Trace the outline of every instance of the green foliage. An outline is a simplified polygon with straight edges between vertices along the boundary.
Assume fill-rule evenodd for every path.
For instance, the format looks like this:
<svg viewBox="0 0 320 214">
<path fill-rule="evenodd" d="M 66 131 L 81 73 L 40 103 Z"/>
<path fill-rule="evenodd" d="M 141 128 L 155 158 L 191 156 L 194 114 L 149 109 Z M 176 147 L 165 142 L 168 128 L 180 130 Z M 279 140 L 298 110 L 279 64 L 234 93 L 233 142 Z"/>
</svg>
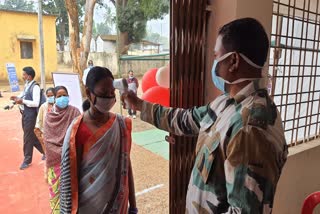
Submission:
<svg viewBox="0 0 320 214">
<path fill-rule="evenodd" d="M 67 10 L 65 4 L 65 0 L 43 0 L 43 12 L 46 14 L 53 14 L 58 16 L 56 22 L 56 28 L 57 36 L 58 40 L 64 42 L 64 38 L 69 36 L 69 28 L 68 15 Z M 85 0 L 77 0 L 78 5 L 79 21 L 80 32 L 82 31 L 83 27 L 83 20 L 82 18 L 84 14 L 84 10 Z"/>
<path fill-rule="evenodd" d="M 96 26 L 96 34 L 94 34 L 95 36 L 102 35 L 107 35 L 111 33 L 111 27 L 110 27 L 104 23 L 98 23 Z"/>
<path fill-rule="evenodd" d="M 56 27 L 57 37 L 59 40 L 64 40 L 64 37 L 69 35 L 69 27 L 67 11 L 65 5 L 65 1 L 63 0 L 46 0 L 44 1 L 43 2 L 43 7 L 42 5 L 43 11 L 43 13 L 48 14 L 53 14 L 58 16 L 56 20 Z"/>
<path fill-rule="evenodd" d="M 59 40 L 65 38 L 63 37 L 68 37 L 69 33 L 68 13 L 67 12 L 65 4 L 65 0 L 43 0 L 43 9 L 44 13 L 49 14 L 54 14 L 58 16 L 57 19 L 56 23 L 57 31 L 57 37 Z M 77 0 L 78 11 L 79 15 L 79 27 L 81 33 L 83 29 L 83 21 L 85 10 L 85 6 L 86 0 Z M 106 7 L 107 7 L 103 0 L 97 0 L 97 6 L 101 8 Z"/>
<path fill-rule="evenodd" d="M 146 25 L 148 20 L 161 18 L 169 12 L 169 0 L 128 0 L 126 5 L 120 0 L 118 5 L 122 5 L 118 10 L 118 27 L 121 32 L 128 32 L 129 38 L 129 42 L 136 42 L 141 41 L 141 39 L 145 37 L 146 33 Z"/>
<path fill-rule="evenodd" d="M 162 36 L 158 33 L 148 31 L 147 36 L 143 39 L 145 39 L 152 42 L 158 43 L 162 45 L 164 49 L 169 49 L 169 38 L 167 37 Z"/>
<path fill-rule="evenodd" d="M 0 9 L 10 10 L 21 11 L 35 12 L 34 5 L 32 2 L 30 2 L 23 0 L 5 0 L 3 4 L 1 5 L 0 3 Z"/>
<path fill-rule="evenodd" d="M 148 20 L 154 19 L 158 19 L 163 18 L 164 15 L 168 14 L 170 6 L 170 4 L 169 0 L 141 0 L 141 7 L 145 14 Z"/>
<path fill-rule="evenodd" d="M 145 38 L 146 40 L 151 41 L 157 43 L 161 42 L 160 41 L 160 37 L 162 36 L 158 33 L 150 32 L 148 32 L 146 37 Z"/>
</svg>

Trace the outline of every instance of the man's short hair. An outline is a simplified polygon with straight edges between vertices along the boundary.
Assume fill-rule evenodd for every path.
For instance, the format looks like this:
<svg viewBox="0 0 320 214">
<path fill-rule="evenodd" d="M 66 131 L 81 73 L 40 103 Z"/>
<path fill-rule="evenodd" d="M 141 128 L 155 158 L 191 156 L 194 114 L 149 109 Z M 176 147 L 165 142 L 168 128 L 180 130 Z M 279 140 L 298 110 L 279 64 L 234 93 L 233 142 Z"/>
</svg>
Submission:
<svg viewBox="0 0 320 214">
<path fill-rule="evenodd" d="M 33 68 L 29 66 L 28 67 L 24 67 L 23 70 L 26 74 L 31 76 L 33 80 L 35 76 L 35 72 Z"/>
<path fill-rule="evenodd" d="M 219 31 L 219 33 L 222 37 L 222 43 L 227 52 L 231 52 L 235 51 L 236 52 L 244 54 L 246 56 L 257 65 L 263 66 L 267 58 L 268 51 L 269 47 L 269 41 L 266 32 L 260 22 L 253 18 L 241 18 L 243 19 L 238 19 L 231 22 L 223 26 Z"/>
</svg>

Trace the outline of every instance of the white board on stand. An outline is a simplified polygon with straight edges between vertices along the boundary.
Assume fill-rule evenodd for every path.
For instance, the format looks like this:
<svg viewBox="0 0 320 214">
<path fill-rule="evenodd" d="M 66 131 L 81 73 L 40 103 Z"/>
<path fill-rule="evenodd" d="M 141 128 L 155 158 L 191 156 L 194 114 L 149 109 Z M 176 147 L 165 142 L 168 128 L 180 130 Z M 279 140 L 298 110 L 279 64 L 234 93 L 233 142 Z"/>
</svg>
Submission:
<svg viewBox="0 0 320 214">
<path fill-rule="evenodd" d="M 80 112 L 83 112 L 82 107 L 82 97 L 80 85 L 80 81 L 79 74 L 73 73 L 68 73 L 52 72 L 52 77 L 54 84 L 55 88 L 57 86 L 63 86 L 67 88 L 69 95 L 69 104 L 73 106 L 78 108 Z"/>
</svg>

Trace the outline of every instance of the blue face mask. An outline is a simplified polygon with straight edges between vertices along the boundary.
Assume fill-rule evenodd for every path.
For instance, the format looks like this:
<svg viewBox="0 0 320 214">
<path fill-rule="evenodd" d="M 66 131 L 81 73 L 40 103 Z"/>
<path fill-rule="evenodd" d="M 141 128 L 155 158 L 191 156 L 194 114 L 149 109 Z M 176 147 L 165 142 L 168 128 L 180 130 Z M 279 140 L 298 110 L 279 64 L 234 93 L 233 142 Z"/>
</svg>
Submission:
<svg viewBox="0 0 320 214">
<path fill-rule="evenodd" d="M 217 67 L 219 62 L 223 61 L 224 60 L 236 52 L 229 52 L 222 56 L 218 59 L 214 60 L 213 66 L 211 71 L 212 77 L 212 81 L 214 84 L 216 88 L 217 88 L 224 93 L 227 93 L 225 85 L 226 83 L 229 84 L 235 84 L 246 81 L 252 81 L 258 79 L 256 78 L 241 78 L 232 82 L 225 80 L 217 74 L 218 70 Z M 248 58 L 244 55 L 240 53 L 238 54 L 250 65 L 256 68 L 261 69 L 264 67 L 262 66 L 260 66 L 254 63 Z"/>
<path fill-rule="evenodd" d="M 47 97 L 47 99 L 48 103 L 53 104 L 55 100 L 55 97 L 53 96 L 49 96 L 51 97 Z"/>
<path fill-rule="evenodd" d="M 214 60 L 213 66 L 211 71 L 212 75 L 212 81 L 217 89 L 218 89 L 224 93 L 226 93 L 225 88 L 225 83 L 224 79 L 218 76 L 217 75 L 217 66 L 219 62 L 218 60 Z"/>
<path fill-rule="evenodd" d="M 55 103 L 59 108 L 63 109 L 67 107 L 69 103 L 69 97 L 67 96 L 62 96 L 58 98 L 56 98 L 56 103 Z"/>
</svg>

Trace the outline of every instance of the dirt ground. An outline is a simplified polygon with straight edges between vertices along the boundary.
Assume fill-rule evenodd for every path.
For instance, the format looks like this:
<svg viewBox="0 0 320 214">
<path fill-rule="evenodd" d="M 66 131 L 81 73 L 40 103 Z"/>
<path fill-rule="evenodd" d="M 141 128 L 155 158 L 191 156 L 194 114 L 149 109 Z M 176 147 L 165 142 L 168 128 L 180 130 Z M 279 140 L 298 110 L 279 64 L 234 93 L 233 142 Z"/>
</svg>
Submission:
<svg viewBox="0 0 320 214">
<path fill-rule="evenodd" d="M 49 199 L 48 188 L 43 178 L 43 166 L 44 162 L 40 159 L 40 155 L 35 149 L 34 154 L 34 162 L 31 167 L 24 171 L 18 170 L 23 157 L 22 150 L 22 140 L 21 117 L 19 112 L 16 107 L 9 111 L 3 110 L 3 107 L 9 103 L 9 97 L 14 94 L 20 94 L 8 92 L 9 86 L 1 84 L 0 89 L 3 96 L 0 100 L 0 195 L 0 213 L 30 213 L 34 214 L 41 213 L 49 213 Z M 169 165 L 168 161 L 157 155 L 133 143 L 131 155 L 133 166 L 135 181 L 136 193 L 138 193 L 137 202 L 139 213 L 154 214 L 160 214 L 169 213 L 168 205 L 169 203 Z M 133 132 L 143 131 L 154 127 L 141 121 L 139 118 L 133 120 Z M 120 106 L 117 102 L 113 109 L 114 112 L 121 113 Z M 127 115 L 126 111 L 122 110 L 123 115 Z M 137 93 L 141 95 L 141 90 Z M 52 84 L 47 85 L 52 87 Z"/>
</svg>

